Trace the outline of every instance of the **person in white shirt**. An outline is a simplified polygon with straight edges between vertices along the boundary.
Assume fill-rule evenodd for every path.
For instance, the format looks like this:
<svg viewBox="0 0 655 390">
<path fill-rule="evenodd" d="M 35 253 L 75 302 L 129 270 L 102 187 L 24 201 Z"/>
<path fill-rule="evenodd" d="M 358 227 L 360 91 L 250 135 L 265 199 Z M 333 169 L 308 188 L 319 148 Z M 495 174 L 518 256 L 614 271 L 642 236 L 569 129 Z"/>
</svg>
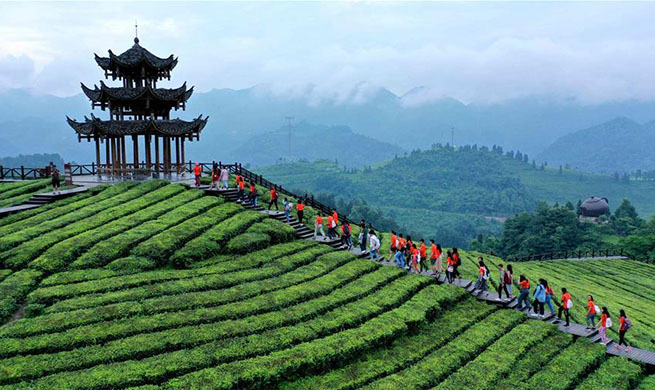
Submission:
<svg viewBox="0 0 655 390">
<path fill-rule="evenodd" d="M 379 240 L 372 229 L 369 232 L 369 237 L 370 259 L 373 260 L 377 260 L 379 256 L 380 241 Z"/>
</svg>

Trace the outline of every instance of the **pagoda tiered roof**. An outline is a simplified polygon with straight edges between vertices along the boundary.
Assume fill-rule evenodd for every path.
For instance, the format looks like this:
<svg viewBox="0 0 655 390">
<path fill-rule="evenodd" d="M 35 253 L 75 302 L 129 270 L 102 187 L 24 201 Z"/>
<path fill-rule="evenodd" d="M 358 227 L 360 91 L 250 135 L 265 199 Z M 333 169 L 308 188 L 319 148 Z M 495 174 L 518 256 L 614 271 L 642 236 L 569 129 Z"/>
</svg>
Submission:
<svg viewBox="0 0 655 390">
<path fill-rule="evenodd" d="M 104 136 L 119 136 L 149 134 L 157 134 L 169 136 L 176 136 L 194 134 L 199 134 L 203 129 L 207 123 L 208 117 L 203 118 L 202 115 L 191 121 L 185 121 L 180 119 L 166 120 L 155 120 L 151 119 L 143 120 L 101 120 L 92 114 L 90 118 L 84 116 L 85 122 L 79 122 L 67 116 L 67 122 L 79 135 L 87 137 L 95 135 Z"/>
<path fill-rule="evenodd" d="M 166 102 L 184 103 L 190 98 L 193 92 L 193 87 L 187 89 L 186 82 L 181 87 L 172 89 L 160 88 L 153 88 L 150 86 L 129 88 L 123 87 L 109 87 L 100 80 L 100 89 L 95 84 L 93 90 L 81 83 L 82 90 L 87 97 L 96 105 L 106 104 L 111 101 L 115 101 L 156 100 Z"/>
<path fill-rule="evenodd" d="M 146 49 L 139 45 L 139 39 L 135 38 L 133 47 L 118 55 L 114 54 L 110 49 L 108 52 L 110 57 L 101 57 L 95 54 L 95 61 L 106 73 L 114 78 L 122 78 L 124 75 L 136 72 L 145 78 L 146 73 L 155 73 L 158 78 L 170 77 L 170 73 L 176 65 L 178 60 L 172 54 L 166 58 L 161 58 L 153 54 Z"/>
</svg>

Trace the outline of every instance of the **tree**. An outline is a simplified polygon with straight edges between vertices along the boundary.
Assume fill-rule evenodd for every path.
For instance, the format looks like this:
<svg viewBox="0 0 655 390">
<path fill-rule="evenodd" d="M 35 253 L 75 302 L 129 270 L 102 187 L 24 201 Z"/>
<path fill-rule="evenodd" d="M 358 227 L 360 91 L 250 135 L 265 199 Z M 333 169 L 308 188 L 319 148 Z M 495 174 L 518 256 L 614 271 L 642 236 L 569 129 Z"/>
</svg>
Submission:
<svg viewBox="0 0 655 390">
<path fill-rule="evenodd" d="M 636 233 L 645 228 L 646 225 L 644 220 L 639 217 L 634 207 L 628 199 L 623 199 L 619 207 L 615 210 L 613 215 L 610 218 L 612 229 L 617 235 L 625 236 Z"/>
</svg>

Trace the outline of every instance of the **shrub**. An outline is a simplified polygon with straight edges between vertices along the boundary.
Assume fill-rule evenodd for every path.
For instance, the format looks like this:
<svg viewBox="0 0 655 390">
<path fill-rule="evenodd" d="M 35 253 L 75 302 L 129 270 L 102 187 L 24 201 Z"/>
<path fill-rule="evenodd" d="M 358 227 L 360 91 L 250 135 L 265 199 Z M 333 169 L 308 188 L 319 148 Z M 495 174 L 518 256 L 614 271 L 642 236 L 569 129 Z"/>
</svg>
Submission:
<svg viewBox="0 0 655 390">
<path fill-rule="evenodd" d="M 243 254 L 267 247 L 271 243 L 271 238 L 267 235 L 263 233 L 245 233 L 231 239 L 226 246 L 226 250 L 231 253 Z"/>
<path fill-rule="evenodd" d="M 130 256 L 122 258 L 112 261 L 107 267 L 114 271 L 123 271 L 134 272 L 150 270 L 156 268 L 156 263 L 148 258 L 135 256 Z"/>
<path fill-rule="evenodd" d="M 275 244 L 290 241 L 295 238 L 295 230 L 290 226 L 275 219 L 269 218 L 251 226 L 246 232 L 257 232 L 267 234 L 271 239 L 271 243 Z"/>
</svg>

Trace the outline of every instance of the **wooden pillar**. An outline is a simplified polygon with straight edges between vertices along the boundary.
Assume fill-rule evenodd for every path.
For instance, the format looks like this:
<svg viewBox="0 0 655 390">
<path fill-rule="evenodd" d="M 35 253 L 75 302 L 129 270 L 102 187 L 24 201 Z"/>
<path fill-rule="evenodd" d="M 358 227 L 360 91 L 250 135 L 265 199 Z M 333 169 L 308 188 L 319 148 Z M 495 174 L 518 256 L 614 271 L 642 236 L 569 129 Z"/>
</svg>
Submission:
<svg viewBox="0 0 655 390">
<path fill-rule="evenodd" d="M 109 169 L 110 167 L 111 158 L 110 141 L 108 137 L 105 137 L 104 140 L 106 144 L 106 158 L 105 162 L 106 164 L 106 168 Z"/>
<path fill-rule="evenodd" d="M 180 139 L 179 137 L 175 137 L 176 155 L 176 171 L 179 175 L 180 171 Z"/>
<path fill-rule="evenodd" d="M 151 146 L 150 148 L 151 137 L 148 133 L 144 138 L 146 156 L 145 157 L 146 165 L 146 169 L 149 171 L 151 168 Z"/>
<path fill-rule="evenodd" d="M 154 138 L 155 154 L 155 168 L 157 173 L 161 172 L 160 171 L 160 157 L 159 140 L 159 136 L 155 134 Z"/>
<path fill-rule="evenodd" d="M 93 138 L 95 138 L 95 143 L 96 159 L 97 173 L 99 176 L 100 172 L 101 161 L 100 154 L 100 143 L 99 138 L 97 135 Z"/>
<path fill-rule="evenodd" d="M 117 142 L 115 137 L 111 137 L 111 143 L 112 163 L 112 173 L 116 175 L 117 169 L 117 160 L 118 162 L 117 155 L 117 150 L 116 146 Z"/>
<path fill-rule="evenodd" d="M 133 166 L 136 170 L 139 166 L 139 162 L 138 143 L 138 135 L 134 135 L 132 136 L 133 144 L 133 154 L 134 162 Z"/>
<path fill-rule="evenodd" d="M 122 154 L 121 152 L 122 160 L 122 165 L 123 173 L 127 167 L 126 149 L 125 136 L 122 136 L 121 138 L 121 142 Z"/>
<path fill-rule="evenodd" d="M 116 151 L 116 155 L 115 160 L 113 166 L 115 173 L 118 173 L 120 168 L 120 161 L 122 160 L 121 155 L 121 147 L 120 140 L 118 137 L 114 137 L 112 144 L 112 148 Z"/>
<path fill-rule="evenodd" d="M 165 157 L 166 165 L 165 170 L 167 174 L 171 174 L 171 141 L 170 136 L 166 136 L 164 137 L 165 147 Z"/>
<path fill-rule="evenodd" d="M 181 172 L 185 171 L 184 167 L 185 157 L 185 137 L 182 137 L 181 140 L 181 161 L 182 165 L 181 168 Z"/>
</svg>

